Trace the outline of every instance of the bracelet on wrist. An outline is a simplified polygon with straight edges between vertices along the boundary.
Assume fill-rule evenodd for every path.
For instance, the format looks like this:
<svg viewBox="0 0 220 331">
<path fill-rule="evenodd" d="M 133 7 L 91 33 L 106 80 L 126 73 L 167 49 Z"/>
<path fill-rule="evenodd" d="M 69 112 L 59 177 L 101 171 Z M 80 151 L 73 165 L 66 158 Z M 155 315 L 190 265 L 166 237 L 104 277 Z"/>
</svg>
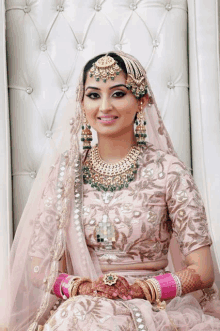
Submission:
<svg viewBox="0 0 220 331">
<path fill-rule="evenodd" d="M 67 299 L 70 298 L 71 294 L 71 289 L 74 283 L 77 279 L 80 279 L 80 277 L 76 276 L 69 276 L 66 278 L 64 278 L 61 284 L 61 290 L 63 294 Z"/>
<path fill-rule="evenodd" d="M 64 273 L 60 273 L 62 274 L 59 274 L 53 286 L 53 293 L 58 297 L 62 299 L 66 299 L 66 297 L 63 293 L 62 290 L 62 286 L 61 288 L 63 280 L 67 278 L 69 275 Z"/>
<path fill-rule="evenodd" d="M 76 282 L 73 282 L 72 287 L 70 289 L 71 297 L 76 296 L 78 294 L 78 290 L 80 285 L 85 282 L 91 282 L 89 283 L 93 282 L 88 278 L 85 277 L 81 278 L 78 279 L 74 281 Z"/>
</svg>

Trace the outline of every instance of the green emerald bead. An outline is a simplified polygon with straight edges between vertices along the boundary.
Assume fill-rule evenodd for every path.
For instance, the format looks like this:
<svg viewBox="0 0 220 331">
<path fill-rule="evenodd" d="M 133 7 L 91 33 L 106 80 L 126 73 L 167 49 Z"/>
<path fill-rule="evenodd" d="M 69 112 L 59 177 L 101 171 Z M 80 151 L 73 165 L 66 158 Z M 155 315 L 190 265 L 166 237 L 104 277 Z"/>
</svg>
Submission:
<svg viewBox="0 0 220 331">
<path fill-rule="evenodd" d="M 87 125 L 88 129 L 91 129 L 91 126 L 89 125 Z"/>
<path fill-rule="evenodd" d="M 137 170 L 133 170 L 133 174 L 137 174 Z"/>
<path fill-rule="evenodd" d="M 83 138 L 81 138 L 82 143 L 84 141 L 86 140 Z"/>
<path fill-rule="evenodd" d="M 139 135 L 140 134 L 135 134 L 135 138 L 136 136 L 138 139 Z"/>
<path fill-rule="evenodd" d="M 90 72 L 90 77 L 92 77 L 93 76 Z"/>
<path fill-rule="evenodd" d="M 144 125 L 148 124 L 146 122 L 146 121 L 144 121 Z"/>
<path fill-rule="evenodd" d="M 85 128 L 83 124 L 82 129 L 84 129 Z"/>
<path fill-rule="evenodd" d="M 120 73 L 121 72 L 116 72 L 116 75 L 119 75 Z"/>
<path fill-rule="evenodd" d="M 97 81 L 101 80 L 99 78 L 95 78 L 96 82 Z"/>
<path fill-rule="evenodd" d="M 111 80 L 114 80 L 114 77 L 111 77 Z"/>
<path fill-rule="evenodd" d="M 103 79 L 103 81 L 105 84 L 107 80 L 105 79 Z"/>
<path fill-rule="evenodd" d="M 126 189 L 128 187 L 128 183 L 126 183 L 125 185 Z"/>
</svg>

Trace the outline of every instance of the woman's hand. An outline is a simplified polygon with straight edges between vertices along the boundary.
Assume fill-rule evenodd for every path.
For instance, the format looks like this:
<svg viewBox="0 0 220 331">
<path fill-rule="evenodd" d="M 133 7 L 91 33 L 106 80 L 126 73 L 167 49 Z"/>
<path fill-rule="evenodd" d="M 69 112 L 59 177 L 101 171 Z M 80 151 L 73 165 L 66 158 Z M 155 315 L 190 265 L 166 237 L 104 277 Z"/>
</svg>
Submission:
<svg viewBox="0 0 220 331">
<path fill-rule="evenodd" d="M 129 284 L 125 278 L 120 276 L 117 276 L 118 279 L 114 285 L 108 285 L 104 283 L 104 277 L 106 276 L 102 276 L 92 283 L 92 285 L 93 291 L 97 291 L 97 294 L 101 293 L 109 296 L 116 299 L 116 298 L 120 298 L 124 300 L 128 300 L 132 299 L 132 295 L 133 293 Z"/>
<path fill-rule="evenodd" d="M 145 299 L 145 295 L 142 289 L 137 283 L 130 285 L 129 284 L 126 279 L 120 276 L 118 276 L 118 280 L 117 280 L 116 284 L 115 284 L 111 286 L 105 284 L 103 280 L 104 276 L 100 276 L 99 279 L 91 283 L 92 282 L 86 282 L 80 285 L 79 287 L 78 294 L 81 295 L 88 295 L 98 297 L 103 297 L 107 298 L 112 299 L 120 298 L 124 300 L 128 300 L 137 298 L 141 299 Z"/>
<path fill-rule="evenodd" d="M 142 288 L 137 284 L 135 283 L 130 286 L 133 294 L 132 295 L 132 299 L 138 298 L 141 299 L 145 299 L 145 295 Z"/>
<path fill-rule="evenodd" d="M 104 297 L 110 299 L 114 299 L 114 297 L 107 293 L 99 292 L 94 290 L 93 288 L 93 284 L 90 282 L 85 282 L 81 284 L 80 285 L 77 294 L 80 295 L 86 295 L 98 297 Z"/>
</svg>

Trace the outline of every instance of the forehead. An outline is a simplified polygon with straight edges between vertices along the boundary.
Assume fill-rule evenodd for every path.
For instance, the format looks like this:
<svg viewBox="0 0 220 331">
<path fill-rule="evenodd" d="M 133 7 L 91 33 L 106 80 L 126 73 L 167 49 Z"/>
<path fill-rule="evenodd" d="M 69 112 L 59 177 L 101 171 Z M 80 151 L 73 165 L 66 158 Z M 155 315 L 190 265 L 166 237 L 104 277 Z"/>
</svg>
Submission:
<svg viewBox="0 0 220 331">
<path fill-rule="evenodd" d="M 122 84 L 126 84 L 126 78 L 127 78 L 124 72 L 122 71 L 120 71 L 120 74 L 115 77 L 114 80 L 109 79 L 105 82 L 101 79 L 98 81 L 95 80 L 94 76 L 92 77 L 91 78 L 87 72 L 87 77 L 85 83 L 85 89 L 89 87 L 95 87 L 101 89 L 107 89 L 115 85 Z"/>
</svg>

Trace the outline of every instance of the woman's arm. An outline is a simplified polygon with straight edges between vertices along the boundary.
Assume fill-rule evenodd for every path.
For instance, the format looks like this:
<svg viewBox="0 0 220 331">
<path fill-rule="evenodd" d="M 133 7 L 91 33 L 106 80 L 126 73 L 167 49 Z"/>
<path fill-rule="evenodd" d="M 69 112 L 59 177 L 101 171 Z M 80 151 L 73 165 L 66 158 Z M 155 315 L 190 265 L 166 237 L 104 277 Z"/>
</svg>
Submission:
<svg viewBox="0 0 220 331">
<path fill-rule="evenodd" d="M 176 274 L 179 278 L 181 282 L 182 288 L 182 295 L 204 288 L 211 287 L 214 281 L 214 271 L 210 248 L 209 246 L 204 246 L 193 251 L 185 257 L 185 262 L 188 267 L 180 271 L 176 272 Z"/>
</svg>

